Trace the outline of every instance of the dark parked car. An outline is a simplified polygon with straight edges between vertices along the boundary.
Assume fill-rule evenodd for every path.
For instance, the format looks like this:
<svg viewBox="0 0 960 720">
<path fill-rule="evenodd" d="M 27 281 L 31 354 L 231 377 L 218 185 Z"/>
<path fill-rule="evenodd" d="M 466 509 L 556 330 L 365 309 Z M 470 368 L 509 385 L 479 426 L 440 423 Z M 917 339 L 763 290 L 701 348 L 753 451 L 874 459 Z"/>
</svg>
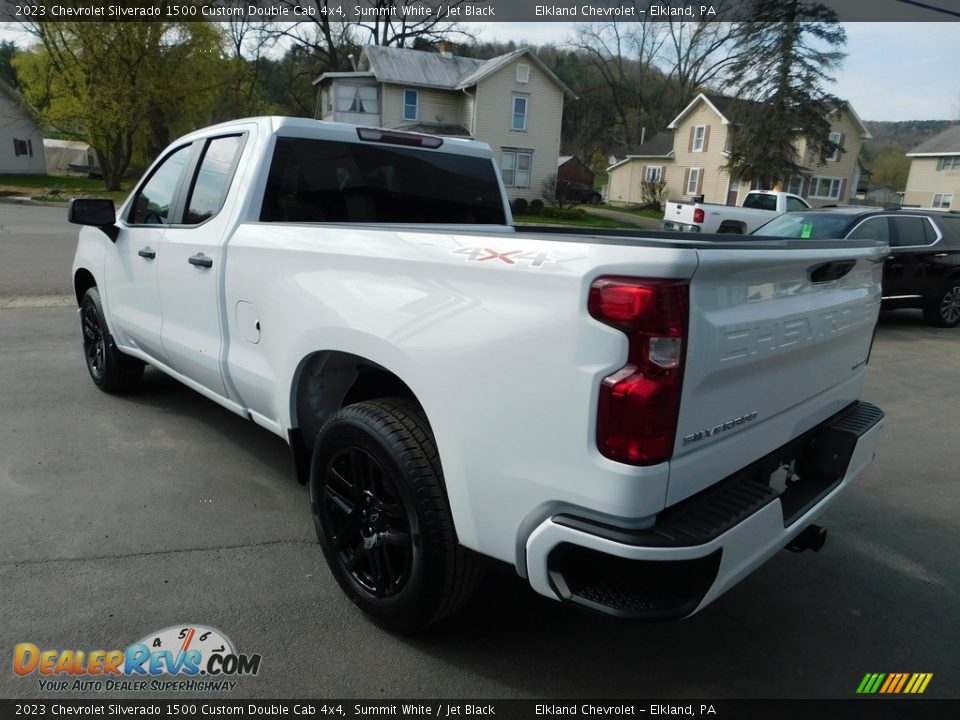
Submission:
<svg viewBox="0 0 960 720">
<path fill-rule="evenodd" d="M 600 193 L 592 187 L 584 183 L 573 181 L 558 180 L 556 186 L 556 194 L 558 199 L 575 202 L 584 203 L 596 204 L 601 202 L 602 198 Z"/>
<path fill-rule="evenodd" d="M 921 308 L 927 323 L 942 327 L 953 327 L 960 324 L 960 213 L 905 208 L 889 210 L 870 208 L 845 207 L 795 212 L 781 215 L 753 232 L 758 236 L 800 238 L 855 238 L 887 241 L 891 249 L 884 266 L 883 281 L 883 309 Z"/>
</svg>

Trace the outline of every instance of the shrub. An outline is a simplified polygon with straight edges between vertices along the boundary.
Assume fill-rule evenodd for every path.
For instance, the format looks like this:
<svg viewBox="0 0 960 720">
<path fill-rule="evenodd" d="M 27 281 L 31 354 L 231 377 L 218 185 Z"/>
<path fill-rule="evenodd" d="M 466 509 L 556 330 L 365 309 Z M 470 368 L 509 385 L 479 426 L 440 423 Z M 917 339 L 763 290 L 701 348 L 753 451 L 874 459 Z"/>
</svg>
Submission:
<svg viewBox="0 0 960 720">
<path fill-rule="evenodd" d="M 542 200 L 538 199 L 535 199 L 530 202 L 529 206 L 529 210 L 530 214 L 535 215 L 541 215 L 544 210 L 544 204 Z"/>
<path fill-rule="evenodd" d="M 587 214 L 585 210 L 581 208 L 566 208 L 548 207 L 543 209 L 542 214 L 546 217 L 567 220 L 581 220 L 585 218 Z"/>
<path fill-rule="evenodd" d="M 666 183 L 664 180 L 654 181 L 643 180 L 641 184 L 640 194 L 645 207 L 662 209 L 667 195 Z"/>
<path fill-rule="evenodd" d="M 517 198 L 513 204 L 513 212 L 519 215 L 526 214 L 528 210 L 528 203 L 526 199 L 522 198 Z"/>
</svg>

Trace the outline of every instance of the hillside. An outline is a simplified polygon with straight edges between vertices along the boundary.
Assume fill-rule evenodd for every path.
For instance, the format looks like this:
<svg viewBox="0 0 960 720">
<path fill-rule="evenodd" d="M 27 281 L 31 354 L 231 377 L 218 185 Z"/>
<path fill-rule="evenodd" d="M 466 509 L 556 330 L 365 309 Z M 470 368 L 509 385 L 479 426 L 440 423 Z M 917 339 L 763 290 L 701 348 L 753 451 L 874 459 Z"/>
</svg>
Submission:
<svg viewBox="0 0 960 720">
<path fill-rule="evenodd" d="M 865 143 L 865 149 L 869 157 L 875 157 L 891 146 L 898 145 L 907 151 L 946 129 L 952 125 L 957 124 L 957 121 L 936 120 L 914 120 L 910 121 L 889 122 L 885 121 L 864 121 L 874 139 Z"/>
</svg>

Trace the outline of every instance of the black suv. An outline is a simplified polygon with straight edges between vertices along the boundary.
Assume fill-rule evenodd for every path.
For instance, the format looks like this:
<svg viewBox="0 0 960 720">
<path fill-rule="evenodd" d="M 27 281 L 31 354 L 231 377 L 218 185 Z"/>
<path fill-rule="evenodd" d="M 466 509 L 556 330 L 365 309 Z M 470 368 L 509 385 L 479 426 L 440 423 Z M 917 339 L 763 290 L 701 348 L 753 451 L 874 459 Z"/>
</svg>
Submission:
<svg viewBox="0 0 960 720">
<path fill-rule="evenodd" d="M 890 245 L 890 253 L 884 265 L 882 288 L 884 309 L 919 308 L 923 310 L 925 320 L 930 324 L 942 327 L 953 327 L 960 324 L 960 213 L 904 208 L 887 210 L 875 208 L 844 207 L 840 208 L 798 211 L 779 216 L 753 232 L 757 236 L 818 239 L 833 238 L 870 239 L 884 241 Z"/>
<path fill-rule="evenodd" d="M 601 202 L 601 194 L 592 187 L 584 183 L 574 181 L 558 180 L 556 186 L 556 195 L 558 199 L 569 201 L 582 203 L 597 204 Z"/>
</svg>

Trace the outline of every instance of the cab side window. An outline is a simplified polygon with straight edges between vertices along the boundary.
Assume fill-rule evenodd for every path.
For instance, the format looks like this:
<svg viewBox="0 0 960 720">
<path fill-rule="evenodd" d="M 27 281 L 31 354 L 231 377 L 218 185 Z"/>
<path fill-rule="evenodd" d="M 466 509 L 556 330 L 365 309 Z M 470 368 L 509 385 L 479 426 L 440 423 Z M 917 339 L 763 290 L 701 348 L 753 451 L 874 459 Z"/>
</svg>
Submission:
<svg viewBox="0 0 960 720">
<path fill-rule="evenodd" d="M 864 221 L 851 232 L 848 237 L 851 239 L 863 239 L 881 241 L 890 244 L 890 234 L 888 217 L 875 217 Z"/>
<path fill-rule="evenodd" d="M 185 145 L 172 153 L 155 169 L 151 176 L 138 192 L 133 201 L 128 220 L 132 224 L 161 225 L 172 222 L 170 214 L 176 191 L 190 155 L 190 145 Z"/>
<path fill-rule="evenodd" d="M 805 204 L 798 199 L 791 197 L 786 198 L 787 204 L 787 212 L 794 212 L 807 210 L 808 208 Z"/>
<path fill-rule="evenodd" d="M 899 247 L 922 246 L 932 244 L 937 239 L 936 232 L 927 218 L 919 216 L 904 216 L 891 218 L 895 232 L 895 241 L 890 244 Z"/>
<path fill-rule="evenodd" d="M 243 144 L 243 137 L 239 135 L 214 138 L 209 141 L 205 150 L 187 202 L 187 209 L 184 224 L 198 224 L 216 215 L 220 210 L 226 197 L 236 161 Z"/>
</svg>

